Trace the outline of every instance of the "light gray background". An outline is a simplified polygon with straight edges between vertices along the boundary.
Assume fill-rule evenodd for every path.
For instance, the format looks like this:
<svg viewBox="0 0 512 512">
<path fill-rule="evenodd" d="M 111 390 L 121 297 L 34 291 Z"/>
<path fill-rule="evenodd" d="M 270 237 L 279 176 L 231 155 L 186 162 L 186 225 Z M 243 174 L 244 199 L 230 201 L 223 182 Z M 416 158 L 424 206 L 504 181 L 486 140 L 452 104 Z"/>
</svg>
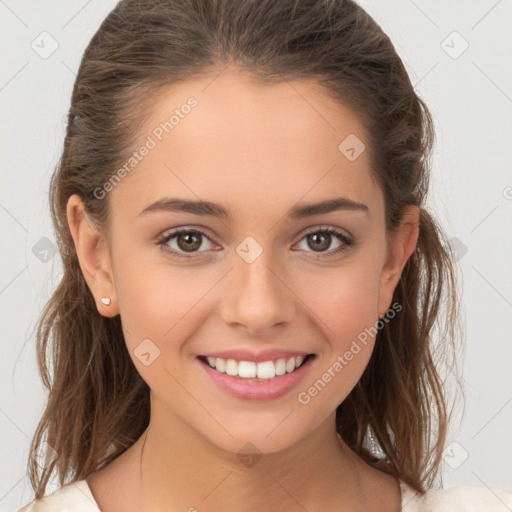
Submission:
<svg viewBox="0 0 512 512">
<path fill-rule="evenodd" d="M 425 99 L 435 118 L 437 137 L 433 166 L 431 205 L 451 238 L 464 280 L 463 291 L 467 348 L 464 367 L 467 401 L 466 412 L 451 429 L 444 475 L 445 484 L 496 487 L 512 492 L 512 239 L 511 235 L 512 193 L 512 29 L 512 1 L 366 0 L 361 3 L 389 35 L 403 59 L 420 96 Z M 16 510 L 34 497 L 25 471 L 29 442 L 44 406 L 45 394 L 36 369 L 33 327 L 61 272 L 59 254 L 43 253 L 54 243 L 47 202 L 48 180 L 62 150 L 66 116 L 75 75 L 83 52 L 94 32 L 116 2 L 112 0 L 20 1 L 0 0 L 1 62 L 0 91 L 1 113 L 1 162 L 0 217 L 2 240 L 0 275 L 1 326 L 0 479 L 0 511 Z M 59 45 L 48 57 L 53 44 Z"/>
</svg>

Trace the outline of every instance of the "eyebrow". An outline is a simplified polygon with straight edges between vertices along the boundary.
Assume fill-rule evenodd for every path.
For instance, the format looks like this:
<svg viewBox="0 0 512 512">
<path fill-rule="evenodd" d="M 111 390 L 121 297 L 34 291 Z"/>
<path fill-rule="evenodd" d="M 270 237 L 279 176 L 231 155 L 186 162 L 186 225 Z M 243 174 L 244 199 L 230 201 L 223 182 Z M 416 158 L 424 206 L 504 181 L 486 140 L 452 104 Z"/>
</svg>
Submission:
<svg viewBox="0 0 512 512">
<path fill-rule="evenodd" d="M 167 211 L 168 212 L 182 212 L 206 216 L 211 216 L 231 221 L 233 217 L 231 211 L 225 208 L 221 205 L 213 202 L 200 200 L 197 201 L 177 198 L 163 198 L 147 206 L 139 215 L 140 216 L 153 212 Z M 345 197 L 339 197 L 315 203 L 301 203 L 296 205 L 287 212 L 285 218 L 292 220 L 297 220 L 315 215 L 326 214 L 331 212 L 344 210 L 349 211 L 361 211 L 369 214 L 369 208 L 365 204 L 357 202 Z"/>
</svg>

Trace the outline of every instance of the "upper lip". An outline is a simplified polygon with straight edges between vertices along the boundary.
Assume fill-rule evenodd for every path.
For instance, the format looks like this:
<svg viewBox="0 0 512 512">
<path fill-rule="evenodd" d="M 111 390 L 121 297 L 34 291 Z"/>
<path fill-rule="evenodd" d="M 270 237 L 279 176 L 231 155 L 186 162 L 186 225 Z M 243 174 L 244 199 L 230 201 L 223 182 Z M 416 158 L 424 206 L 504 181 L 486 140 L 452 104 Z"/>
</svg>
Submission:
<svg viewBox="0 0 512 512">
<path fill-rule="evenodd" d="M 310 352 L 280 349 L 268 349 L 255 352 L 245 349 L 235 349 L 223 351 L 211 352 L 200 354 L 205 357 L 211 357 L 225 359 L 233 359 L 239 361 L 247 361 L 260 362 L 272 360 L 277 360 L 282 358 L 287 359 L 298 356 L 307 356 Z"/>
</svg>

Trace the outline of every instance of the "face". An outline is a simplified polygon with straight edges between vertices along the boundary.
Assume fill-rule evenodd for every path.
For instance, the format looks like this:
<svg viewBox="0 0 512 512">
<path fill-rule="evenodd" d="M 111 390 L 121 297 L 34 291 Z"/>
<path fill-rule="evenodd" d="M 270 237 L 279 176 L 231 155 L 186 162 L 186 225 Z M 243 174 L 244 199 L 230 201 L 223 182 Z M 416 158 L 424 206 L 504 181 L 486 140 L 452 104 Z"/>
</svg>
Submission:
<svg viewBox="0 0 512 512">
<path fill-rule="evenodd" d="M 184 82 L 165 91 L 140 134 L 136 166 L 114 186 L 104 188 L 112 211 L 107 241 L 97 268 L 88 260 L 84 246 L 79 250 L 82 268 L 95 297 L 110 296 L 113 304 L 97 308 L 107 317 L 120 312 L 127 346 L 134 364 L 151 389 L 152 415 L 181 423 L 219 447 L 236 452 L 249 441 L 265 454 L 283 449 L 299 441 L 327 421 L 333 421 L 334 411 L 358 382 L 373 351 L 376 321 L 391 308 L 391 299 L 401 271 L 417 240 L 413 224 L 406 224 L 393 236 L 386 235 L 383 194 L 370 173 L 366 134 L 356 115 L 330 98 L 313 81 L 260 85 L 238 71 L 226 70 L 219 77 Z M 300 368 L 268 379 L 272 372 L 281 373 L 294 356 Z M 263 376 L 262 381 L 227 374 L 237 371 Z M 204 356 L 219 367 L 213 370 Z M 71 220 L 73 200 L 67 207 Z M 81 235 L 73 230 L 75 243 Z"/>
</svg>

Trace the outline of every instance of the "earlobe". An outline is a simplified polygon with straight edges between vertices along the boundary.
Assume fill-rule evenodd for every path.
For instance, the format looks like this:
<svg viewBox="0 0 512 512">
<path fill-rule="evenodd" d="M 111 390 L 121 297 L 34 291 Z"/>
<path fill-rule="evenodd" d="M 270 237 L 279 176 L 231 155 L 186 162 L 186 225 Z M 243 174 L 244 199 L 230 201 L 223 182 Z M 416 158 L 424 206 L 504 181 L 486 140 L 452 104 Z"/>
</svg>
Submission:
<svg viewBox="0 0 512 512">
<path fill-rule="evenodd" d="M 117 305 L 113 275 L 110 263 L 110 255 L 104 234 L 94 227 L 87 214 L 83 202 L 79 196 L 75 194 L 69 198 L 67 205 L 67 215 L 68 223 L 81 269 L 88 286 L 95 300 L 99 313 L 106 317 L 113 317 L 119 313 Z M 110 299 L 108 304 L 103 299 Z"/>
<path fill-rule="evenodd" d="M 408 205 L 405 209 L 400 223 L 396 230 L 389 234 L 387 258 L 381 273 L 379 288 L 379 295 L 378 308 L 379 316 L 384 315 L 391 305 L 392 298 L 406 262 L 415 250 L 419 234 L 419 217 L 420 207 L 413 205 Z"/>
</svg>

